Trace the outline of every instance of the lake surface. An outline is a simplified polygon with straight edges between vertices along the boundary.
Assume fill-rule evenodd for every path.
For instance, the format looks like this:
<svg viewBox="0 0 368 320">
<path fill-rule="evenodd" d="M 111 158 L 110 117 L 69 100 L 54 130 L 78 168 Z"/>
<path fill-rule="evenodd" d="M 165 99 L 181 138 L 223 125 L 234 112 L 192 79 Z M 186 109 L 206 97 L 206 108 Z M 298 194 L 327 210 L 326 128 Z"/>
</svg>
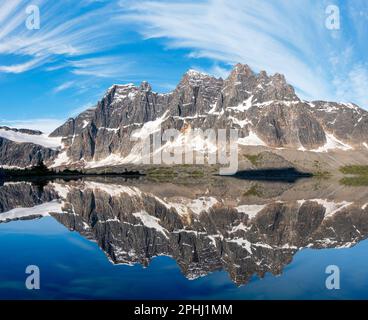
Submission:
<svg viewBox="0 0 368 320">
<path fill-rule="evenodd" d="M 0 187 L 0 299 L 368 299 L 368 293 L 368 210 L 368 187 L 344 187 L 334 180 L 303 179 L 293 183 L 283 182 L 251 181 L 229 178 L 214 178 L 210 180 L 194 180 L 177 183 L 152 181 L 142 179 L 125 181 L 119 177 L 68 181 L 58 180 L 40 183 L 20 182 L 2 183 Z M 24 272 L 29 265 L 36 265 L 40 271 L 40 290 L 28 290 L 24 284 L 28 275 Z M 340 290 L 329 290 L 326 286 L 326 268 L 332 265 L 340 269 Z"/>
</svg>

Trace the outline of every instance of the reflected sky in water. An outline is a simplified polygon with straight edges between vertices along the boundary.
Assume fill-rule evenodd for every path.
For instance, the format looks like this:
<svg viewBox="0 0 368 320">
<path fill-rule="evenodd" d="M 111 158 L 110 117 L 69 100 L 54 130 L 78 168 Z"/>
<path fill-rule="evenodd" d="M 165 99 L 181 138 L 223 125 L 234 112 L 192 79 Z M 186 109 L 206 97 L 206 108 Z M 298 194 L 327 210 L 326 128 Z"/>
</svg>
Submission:
<svg viewBox="0 0 368 320">
<path fill-rule="evenodd" d="M 292 263 L 285 268 L 281 276 L 266 275 L 265 279 L 260 279 L 256 276 L 245 286 L 238 287 L 230 279 L 227 273 L 223 271 L 213 273 L 195 280 L 186 279 L 173 259 L 168 257 L 155 257 L 146 269 L 138 264 L 134 266 L 112 265 L 96 244 L 83 238 L 75 232 L 71 232 L 50 217 L 37 220 L 12 222 L 0 226 L 0 299 L 7 299 L 331 299 L 335 298 L 360 299 L 368 298 L 367 286 L 368 282 L 368 259 L 366 253 L 368 249 L 368 241 L 364 241 L 350 249 L 326 249 L 322 250 L 304 249 L 296 254 Z M 341 289 L 330 291 L 325 288 L 325 267 L 331 264 L 339 265 L 341 272 Z M 41 290 L 27 290 L 24 283 L 26 278 L 25 269 L 28 264 L 35 264 L 41 268 Z"/>
</svg>

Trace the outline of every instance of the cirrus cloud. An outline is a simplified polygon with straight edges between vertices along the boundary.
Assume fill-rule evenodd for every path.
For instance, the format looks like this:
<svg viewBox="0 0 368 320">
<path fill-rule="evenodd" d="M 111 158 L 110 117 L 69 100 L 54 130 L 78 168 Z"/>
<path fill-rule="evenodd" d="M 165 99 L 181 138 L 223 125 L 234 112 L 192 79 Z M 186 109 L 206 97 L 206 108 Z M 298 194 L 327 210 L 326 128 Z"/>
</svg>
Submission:
<svg viewBox="0 0 368 320">
<path fill-rule="evenodd" d="M 363 17 L 357 12 L 366 12 L 367 4 L 360 0 L 347 4 L 343 1 L 336 1 L 342 16 L 342 29 L 332 31 L 325 27 L 327 1 L 318 1 L 302 0 L 298 1 L 276 0 L 272 1 L 240 0 L 229 1 L 219 0 L 187 1 L 155 1 L 136 2 L 122 1 L 120 6 L 128 8 L 120 19 L 137 25 L 144 39 L 164 39 L 167 49 L 188 49 L 192 58 L 207 58 L 221 63 L 234 64 L 238 62 L 246 63 L 256 70 L 265 70 L 272 73 L 279 72 L 284 73 L 289 81 L 303 97 L 310 99 L 339 99 L 356 102 L 367 106 L 367 94 L 358 88 L 368 86 L 366 75 L 367 67 L 360 53 L 367 49 L 363 29 L 367 29 L 368 22 L 362 23 Z M 353 52 L 349 59 L 333 61 L 333 57 L 337 57 L 353 43 Z M 342 84 L 335 79 L 350 79 Z"/>
</svg>

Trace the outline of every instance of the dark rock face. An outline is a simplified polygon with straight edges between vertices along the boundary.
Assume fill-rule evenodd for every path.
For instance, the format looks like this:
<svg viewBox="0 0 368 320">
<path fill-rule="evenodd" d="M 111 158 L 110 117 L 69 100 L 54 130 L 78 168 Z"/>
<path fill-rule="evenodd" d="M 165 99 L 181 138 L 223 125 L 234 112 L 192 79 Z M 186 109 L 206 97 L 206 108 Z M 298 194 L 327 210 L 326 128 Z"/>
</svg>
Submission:
<svg viewBox="0 0 368 320">
<path fill-rule="evenodd" d="M 332 102 L 317 101 L 309 103 L 310 109 L 312 114 L 319 119 L 321 124 L 330 132 L 343 141 L 350 141 L 353 145 L 357 145 L 363 142 L 367 143 L 368 127 L 368 113 L 354 104 L 340 104 Z"/>
<path fill-rule="evenodd" d="M 282 102 L 277 103 L 270 105 L 265 108 L 253 110 L 249 112 L 249 116 L 255 120 L 252 121 L 257 123 L 256 127 L 256 131 L 262 139 L 263 141 L 267 141 L 267 145 L 274 147 L 288 147 L 296 149 L 303 147 L 307 149 L 313 149 L 322 146 L 326 143 L 326 139 L 324 130 L 320 123 L 310 114 L 303 103 L 294 103 L 290 105 Z"/>
<path fill-rule="evenodd" d="M 58 153 L 58 151 L 48 148 L 43 147 L 32 143 L 17 143 L 7 139 L 0 137 L 0 165 L 13 166 L 22 168 L 26 167 L 35 166 L 41 162 L 50 163 L 55 158 Z"/>
<path fill-rule="evenodd" d="M 72 138 L 74 133 L 77 134 L 81 133 L 82 129 L 84 128 L 86 123 L 90 122 L 93 117 L 94 113 L 94 108 L 90 108 L 92 109 L 88 109 L 77 116 L 75 119 L 73 118 L 68 119 L 67 122 L 50 134 L 50 137 L 54 137 L 61 136 L 67 138 L 69 137 Z"/>
<path fill-rule="evenodd" d="M 324 146 L 327 142 L 326 132 L 355 148 L 363 148 L 362 141 L 368 141 L 367 112 L 354 105 L 349 105 L 325 102 L 316 102 L 310 103 L 302 101 L 298 98 L 292 86 L 287 83 L 283 75 L 277 74 L 269 76 L 263 71 L 256 75 L 247 65 L 237 64 L 226 80 L 219 79 L 191 70 L 186 73 L 174 91 L 167 94 L 160 94 L 153 92 L 149 84 L 144 82 L 138 87 L 131 84 L 112 86 L 95 108 L 86 111 L 74 119 L 70 119 L 62 126 L 54 131 L 51 136 L 63 137 L 70 163 L 80 163 L 83 167 L 87 162 L 102 160 L 112 154 L 124 158 L 130 154 L 135 143 L 129 140 L 133 130 L 141 128 L 146 122 L 159 121 L 162 129 L 173 128 L 183 131 L 187 128 L 200 128 L 204 130 L 211 128 L 234 128 L 239 130 L 241 138 L 246 137 L 251 133 L 256 134 L 268 147 L 281 147 L 305 150 L 313 150 Z"/>
<path fill-rule="evenodd" d="M 41 188 L 32 184 L 24 182 L 21 182 L 12 184 L 14 183 L 4 185 L 0 187 L 0 213 L 8 211 L 18 207 L 32 207 L 58 198 L 57 193 L 50 188 Z"/>
</svg>

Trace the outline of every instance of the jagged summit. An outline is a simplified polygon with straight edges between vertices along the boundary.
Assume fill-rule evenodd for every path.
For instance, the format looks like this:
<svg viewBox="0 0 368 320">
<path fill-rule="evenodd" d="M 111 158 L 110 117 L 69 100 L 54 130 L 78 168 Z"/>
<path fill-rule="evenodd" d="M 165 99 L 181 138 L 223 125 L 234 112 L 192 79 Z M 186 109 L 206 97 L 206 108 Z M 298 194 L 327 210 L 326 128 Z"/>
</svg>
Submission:
<svg viewBox="0 0 368 320">
<path fill-rule="evenodd" d="M 150 84 L 146 81 L 142 81 L 142 83 L 140 85 L 140 89 L 147 92 L 152 90 L 152 88 Z"/>
<path fill-rule="evenodd" d="M 235 83 L 236 86 L 241 84 L 248 85 L 252 82 L 256 82 L 259 88 L 264 85 L 270 85 L 272 84 L 280 88 L 285 87 L 294 91 L 294 89 L 287 83 L 284 75 L 277 73 L 271 76 L 268 76 L 266 71 L 260 71 L 257 75 L 248 65 L 237 63 L 234 67 L 227 78 L 224 80 L 230 83 Z M 193 69 L 190 69 L 184 73 L 179 84 L 200 85 L 203 80 L 212 81 L 210 80 L 223 81 L 222 78 L 218 78 L 207 73 Z M 152 91 L 152 86 L 146 81 L 142 81 L 140 85 L 138 86 L 133 83 L 117 84 L 112 85 L 106 92 L 105 97 L 112 93 L 122 93 L 139 89 L 145 91 Z"/>
<path fill-rule="evenodd" d="M 230 76 L 236 76 L 240 75 L 244 76 L 249 77 L 253 76 L 254 74 L 253 70 L 251 69 L 249 65 L 245 64 L 237 63 L 239 64 L 236 64 L 231 72 Z"/>
<path fill-rule="evenodd" d="M 190 77 L 207 77 L 210 76 L 206 73 L 193 69 L 190 69 L 184 74 Z"/>
</svg>

